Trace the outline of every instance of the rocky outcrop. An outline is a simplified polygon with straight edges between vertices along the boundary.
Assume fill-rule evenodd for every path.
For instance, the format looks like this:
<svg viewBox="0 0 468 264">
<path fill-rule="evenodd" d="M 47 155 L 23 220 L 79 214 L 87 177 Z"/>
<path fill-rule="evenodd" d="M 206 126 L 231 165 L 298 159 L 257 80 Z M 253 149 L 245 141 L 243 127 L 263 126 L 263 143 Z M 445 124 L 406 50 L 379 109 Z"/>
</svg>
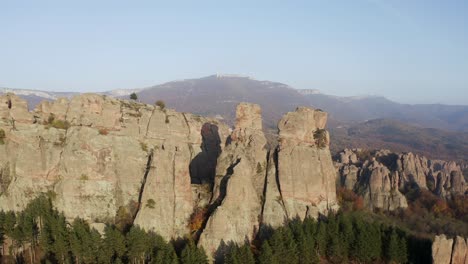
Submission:
<svg viewBox="0 0 468 264">
<path fill-rule="evenodd" d="M 453 239 L 449 239 L 444 235 L 439 235 L 441 236 L 436 236 L 433 242 L 432 249 L 432 259 L 434 264 L 450 264 L 451 262 L 452 249 L 453 243 Z"/>
<path fill-rule="evenodd" d="M 338 181 L 340 186 L 356 192 L 364 197 L 364 200 L 368 208 L 377 208 L 385 210 L 393 210 L 397 208 L 404 208 L 408 207 L 406 199 L 399 189 L 399 180 L 398 173 L 390 170 L 391 165 L 386 166 L 384 160 L 373 157 L 362 158 L 361 150 L 351 150 L 347 149 L 337 155 L 337 160 L 335 164 L 338 171 Z M 391 155 L 391 154 L 381 150 L 378 155 Z"/>
<path fill-rule="evenodd" d="M 468 249 L 466 239 L 458 236 L 453 239 L 449 239 L 444 235 L 440 235 L 435 237 L 432 247 L 432 259 L 434 264 L 468 264 Z"/>
<path fill-rule="evenodd" d="M 330 140 L 325 127 L 328 115 L 321 111 L 302 107 L 285 115 L 279 124 L 279 145 L 273 149 L 269 148 L 262 127 L 261 109 L 258 105 L 242 103 L 237 107 L 236 127 L 232 130 L 216 120 L 149 105 L 92 94 L 86 94 L 67 99 L 39 103 L 33 112 L 29 112 L 26 102 L 12 94 L 0 96 L 0 127 L 2 131 L 0 141 L 0 210 L 22 210 L 29 201 L 41 194 L 48 195 L 55 207 L 70 219 L 81 217 L 97 227 L 102 227 L 104 223 L 133 224 L 158 233 L 167 239 L 196 234 L 199 238 L 198 244 L 206 249 L 210 256 L 217 256 L 219 245 L 233 243 L 239 244 L 252 240 L 263 226 L 281 226 L 286 219 L 314 217 L 337 208 L 335 184 L 336 175 L 328 146 Z M 194 212 L 207 212 L 200 228 L 191 222 Z"/>
<path fill-rule="evenodd" d="M 286 210 L 286 214 L 290 217 L 299 217 L 302 219 L 308 216 L 317 217 L 319 213 L 322 213 L 335 206 L 336 200 L 336 194 L 335 183 L 336 173 L 333 166 L 330 152 L 328 148 L 329 140 L 328 132 L 324 130 L 327 118 L 327 114 L 321 111 L 302 107 L 293 112 L 288 113 L 279 121 L 279 145 L 277 153 L 278 159 L 278 177 L 281 193 L 281 198 Z"/>
<path fill-rule="evenodd" d="M 363 184 L 366 188 L 362 192 L 366 201 L 368 201 L 368 205 L 372 208 L 378 208 L 390 211 L 399 208 L 406 208 L 408 205 L 405 197 L 398 189 L 398 179 L 396 173 L 391 173 L 389 169 L 374 159 L 367 167 L 367 172 L 363 173 L 369 178 L 362 180 L 368 184 Z"/>
<path fill-rule="evenodd" d="M 228 144 L 219 158 L 213 195 L 212 203 L 216 208 L 210 217 L 201 235 L 199 245 L 204 247 L 209 254 L 222 255 L 220 250 L 216 251 L 220 243 L 228 243 L 232 242 L 240 244 L 251 240 L 262 226 L 271 226 L 276 227 L 284 224 L 287 219 L 311 217 L 316 217 L 320 214 L 326 214 L 328 210 L 337 208 L 336 202 L 335 173 L 328 147 L 329 138 L 324 128 L 326 121 L 326 113 L 308 108 L 298 108 L 295 112 L 287 113 L 279 124 L 279 146 L 275 149 L 268 152 L 265 148 L 267 142 L 261 128 L 260 108 L 256 105 L 240 104 L 237 109 L 237 122 Z"/>
<path fill-rule="evenodd" d="M 263 182 L 265 178 L 265 172 L 267 152 L 265 148 L 267 142 L 262 130 L 261 110 L 258 105 L 242 103 L 238 105 L 236 113 L 237 119 L 235 128 L 231 135 L 230 140 L 218 160 L 213 197 L 211 202 L 215 209 L 209 218 L 200 238 L 199 245 L 212 254 L 216 251 L 221 242 L 231 242 L 240 244 L 252 240 L 259 228 L 262 203 Z M 218 252 L 221 256 L 224 252 Z"/>
<path fill-rule="evenodd" d="M 340 187 L 355 191 L 364 197 L 368 207 L 389 210 L 407 207 L 407 201 L 402 193 L 409 188 L 419 188 L 429 190 L 440 196 L 449 198 L 453 195 L 463 195 L 468 189 L 461 167 L 454 162 L 449 162 L 437 160 L 430 160 L 412 153 L 397 154 L 387 150 L 370 151 L 359 149 L 346 149 L 338 154 L 335 159 L 335 166 L 338 172 L 338 182 Z"/>
<path fill-rule="evenodd" d="M 33 119 L 33 115 L 28 111 L 28 106 L 26 101 L 14 95 L 15 94 L 7 93 L 9 94 L 0 95 L 0 126 L 13 127 L 20 126 L 23 124 L 28 124 L 32 123 Z"/>
<path fill-rule="evenodd" d="M 468 244 L 465 238 L 458 236 L 455 239 L 453 247 L 451 262 L 451 264 L 468 264 Z"/>
<path fill-rule="evenodd" d="M 155 230 L 168 238 L 186 234 L 188 219 L 195 205 L 193 200 L 189 167 L 198 168 L 207 167 L 203 162 L 190 164 L 198 154 L 205 155 L 204 143 L 210 139 L 203 139 L 201 132 L 203 125 L 217 126 L 218 149 L 222 146 L 221 138 L 226 138 L 228 127 L 215 121 L 189 114 L 178 113 L 172 110 L 90 94 L 67 99 L 60 99 L 54 102 L 42 102 L 33 113 L 28 113 L 26 104 L 13 95 L 2 96 L 1 100 L 6 102 L 11 101 L 11 108 L 2 104 L 2 128 L 6 133 L 5 145 L 0 145 L 1 186 L 2 192 L 0 206 L 6 210 L 20 210 L 32 199 L 41 193 L 47 193 L 54 201 L 55 206 L 69 218 L 81 217 L 91 222 L 103 223 L 118 221 L 120 217 L 132 219 L 136 216 L 135 222 L 146 229 Z"/>
</svg>

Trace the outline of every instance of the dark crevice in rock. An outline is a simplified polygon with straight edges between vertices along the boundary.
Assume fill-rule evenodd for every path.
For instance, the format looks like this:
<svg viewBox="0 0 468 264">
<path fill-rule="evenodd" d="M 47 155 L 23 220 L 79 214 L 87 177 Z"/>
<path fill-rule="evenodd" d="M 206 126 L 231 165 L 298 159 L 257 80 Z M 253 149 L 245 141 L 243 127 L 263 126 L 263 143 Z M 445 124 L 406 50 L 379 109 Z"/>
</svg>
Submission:
<svg viewBox="0 0 468 264">
<path fill-rule="evenodd" d="M 203 232 L 209 219 L 211 216 L 222 203 L 226 195 L 226 191 L 228 182 L 234 171 L 234 168 L 240 163 L 241 159 L 239 157 L 226 171 L 225 175 L 222 179 L 220 185 L 219 195 L 215 201 L 211 203 L 211 204 L 208 208 L 207 212 L 206 217 L 200 229 L 197 233 L 195 237 L 197 240 Z M 213 200 L 213 196 L 211 200 Z"/>
<path fill-rule="evenodd" d="M 133 220 L 135 220 L 136 217 L 141 208 L 142 204 L 142 199 L 146 183 L 147 179 L 148 176 L 152 166 L 154 152 L 151 150 L 148 156 L 145 172 L 142 181 L 141 186 L 139 191 L 138 202 L 138 206 L 133 216 Z"/>
<path fill-rule="evenodd" d="M 219 129 L 217 125 L 209 123 L 204 123 L 201 129 L 202 143 L 200 147 L 202 151 L 195 156 L 191 161 L 189 166 L 189 170 L 191 179 L 191 184 L 209 184 L 213 185 L 216 172 L 217 160 L 221 152 L 221 141 L 219 133 Z"/>
<path fill-rule="evenodd" d="M 265 206 L 267 190 L 268 183 L 269 169 L 271 165 L 270 162 L 270 151 L 267 151 L 266 160 L 266 164 L 264 182 L 263 190 L 261 199 L 262 207 L 260 216 L 260 220 L 259 222 L 261 227 L 263 220 L 264 208 Z"/>
<path fill-rule="evenodd" d="M 153 118 L 156 108 L 153 108 L 151 115 L 148 120 L 147 127 L 146 125 L 145 137 L 148 137 L 148 134 L 151 122 Z"/>
<path fill-rule="evenodd" d="M 187 138 L 189 138 L 191 133 L 191 129 L 187 118 L 185 113 L 182 113 L 182 115 L 183 117 L 188 130 Z"/>
<path fill-rule="evenodd" d="M 230 178 L 234 172 L 234 168 L 240 163 L 241 159 L 239 158 L 230 166 L 229 166 L 226 172 L 226 174 L 222 179 L 220 185 L 219 195 L 217 199 L 213 202 L 212 206 L 218 207 L 222 202 L 224 199 L 226 195 L 227 187 L 228 182 Z"/>
<path fill-rule="evenodd" d="M 273 155 L 273 160 L 275 168 L 275 177 L 276 183 L 280 197 L 281 200 L 280 203 L 286 215 L 287 219 L 289 219 L 289 214 L 285 206 L 283 197 L 281 187 L 279 176 L 279 167 L 278 160 L 279 148 L 276 148 Z"/>
<path fill-rule="evenodd" d="M 65 150 L 65 147 L 67 143 L 68 135 L 68 129 L 66 129 L 63 137 L 64 138 L 60 138 L 60 144 L 59 146 L 61 147 L 59 155 L 59 159 L 57 165 L 57 166 L 59 169 L 61 165 L 63 160 L 63 154 Z M 47 175 L 47 178 L 49 178 L 52 171 L 53 170 L 50 170 Z M 59 180 L 61 180 L 61 178 L 63 177 L 59 176 Z M 55 190 L 55 185 L 54 188 Z M 66 172 L 66 169 L 65 170 Z"/>
<path fill-rule="evenodd" d="M 8 99 L 7 104 L 8 105 L 8 109 L 12 109 L 12 103 L 11 99 Z"/>
<path fill-rule="evenodd" d="M 172 160 L 172 175 L 173 193 L 173 199 L 174 205 L 172 209 L 172 222 L 173 222 L 172 226 L 173 228 L 172 233 L 176 233 L 174 231 L 176 219 L 176 208 L 177 198 L 176 183 L 177 185 L 176 178 L 176 171 L 175 173 L 176 168 L 175 163 L 176 165 L 176 157 L 178 149 L 176 145 L 175 150 Z"/>
</svg>

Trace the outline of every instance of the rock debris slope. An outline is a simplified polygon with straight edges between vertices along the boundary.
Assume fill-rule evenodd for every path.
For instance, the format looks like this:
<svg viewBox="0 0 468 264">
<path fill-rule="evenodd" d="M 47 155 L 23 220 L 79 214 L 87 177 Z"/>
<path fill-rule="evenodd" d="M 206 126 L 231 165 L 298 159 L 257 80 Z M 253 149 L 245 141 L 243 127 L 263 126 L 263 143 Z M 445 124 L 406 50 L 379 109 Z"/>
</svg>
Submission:
<svg viewBox="0 0 468 264">
<path fill-rule="evenodd" d="M 291 218 L 317 217 L 337 207 L 335 184 L 336 175 L 330 154 L 328 132 L 324 130 L 328 115 L 321 111 L 302 107 L 285 115 L 279 123 L 279 146 L 273 149 L 269 147 L 262 129 L 261 109 L 258 105 L 242 103 L 237 106 L 235 127 L 231 132 L 229 127 L 215 119 L 211 119 L 140 103 L 121 100 L 94 94 L 84 94 L 72 98 L 40 103 L 33 112 L 29 112 L 26 102 L 13 94 L 0 96 L 0 142 L 0 208 L 6 210 L 22 210 L 31 199 L 42 193 L 47 194 L 58 209 L 70 219 L 79 216 L 94 224 L 105 223 L 132 223 L 157 232 L 167 239 L 182 237 L 194 232 L 200 236 L 199 245 L 205 248 L 211 256 L 215 256 L 219 245 L 244 242 L 253 238 L 262 226 L 278 226 Z M 207 209 L 201 226 L 196 230 L 191 230 L 193 214 L 202 208 Z"/>
</svg>

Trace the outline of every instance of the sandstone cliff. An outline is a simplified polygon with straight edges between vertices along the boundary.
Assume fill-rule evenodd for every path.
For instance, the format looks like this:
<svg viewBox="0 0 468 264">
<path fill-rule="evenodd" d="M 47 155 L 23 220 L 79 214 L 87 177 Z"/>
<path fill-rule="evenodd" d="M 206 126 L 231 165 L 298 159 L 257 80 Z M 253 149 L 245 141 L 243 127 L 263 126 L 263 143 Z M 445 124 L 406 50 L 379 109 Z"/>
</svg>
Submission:
<svg viewBox="0 0 468 264">
<path fill-rule="evenodd" d="M 359 149 L 346 149 L 336 156 L 335 163 L 338 173 L 338 177 L 337 181 L 340 186 L 356 192 L 364 197 L 368 208 L 378 208 L 386 210 L 393 210 L 397 208 L 403 208 L 407 207 L 407 202 L 405 196 L 401 193 L 410 188 L 415 188 L 427 189 L 440 196 L 448 198 L 454 195 L 464 194 L 468 189 L 468 185 L 466 184 L 462 169 L 459 165 L 452 161 L 430 160 L 424 157 L 410 153 L 397 154 L 387 150 L 382 150 L 371 152 Z"/>
<path fill-rule="evenodd" d="M 328 147 L 329 138 L 327 132 L 323 130 L 326 123 L 326 113 L 308 108 L 299 108 L 294 112 L 287 113 L 279 123 L 279 146 L 274 149 L 266 150 L 267 142 L 262 130 L 261 111 L 259 105 L 247 104 L 240 104 L 237 108 L 236 126 L 229 139 L 227 145 L 219 158 L 212 201 L 215 209 L 208 219 L 206 226 L 201 235 L 200 244 L 211 254 L 222 254 L 223 252 L 216 249 L 220 243 L 234 242 L 239 244 L 252 240 L 262 226 L 269 226 L 276 227 L 284 224 L 287 219 L 311 217 L 316 217 L 320 214 L 325 214 L 330 210 L 337 209 L 335 182 L 336 175 Z M 322 138 L 317 138 L 317 131 L 322 132 Z"/>
<path fill-rule="evenodd" d="M 467 243 L 465 238 L 457 236 L 453 239 L 447 238 L 445 235 L 435 236 L 432 247 L 432 259 L 434 264 L 468 264 L 468 248 Z"/>
<path fill-rule="evenodd" d="M 39 104 L 33 112 L 29 112 L 26 102 L 11 94 L 0 96 L 0 128 L 4 135 L 0 134 L 0 210 L 22 210 L 31 199 L 45 192 L 58 209 L 71 219 L 78 216 L 96 225 L 104 223 L 134 224 L 157 232 L 167 239 L 187 236 L 192 231 L 200 235 L 199 244 L 214 256 L 220 243 L 241 243 L 253 239 L 262 226 L 280 226 L 285 220 L 297 217 L 315 217 L 337 208 L 335 184 L 336 175 L 329 150 L 329 137 L 325 127 L 327 116 L 324 112 L 308 108 L 298 108 L 295 112 L 287 113 L 279 123 L 279 146 L 269 150 L 262 128 L 261 108 L 257 105 L 242 103 L 237 107 L 236 124 L 234 130 L 216 120 L 160 108 L 156 106 L 120 100 L 93 94 L 88 94 Z M 193 214 L 201 208 L 207 208 L 203 224 L 196 230 L 189 230 Z"/>
<path fill-rule="evenodd" d="M 203 126 L 213 126 L 218 134 L 218 147 L 222 146 L 220 139 L 226 138 L 228 127 L 213 120 L 148 105 L 114 99 L 97 95 L 88 94 L 75 97 L 70 100 L 60 99 L 54 102 L 42 102 L 32 114 L 28 112 L 25 102 L 13 95 L 2 96 L 0 107 L 1 128 L 7 133 L 4 144 L 0 146 L 1 185 L 2 193 L 0 203 L 1 209 L 12 210 L 21 210 L 29 201 L 40 193 L 48 193 L 58 209 L 64 212 L 67 217 L 72 218 L 79 216 L 91 222 L 100 223 L 113 222 L 118 218 L 127 218 L 131 220 L 136 215 L 135 223 L 149 229 L 153 229 L 167 238 L 187 233 L 187 222 L 194 206 L 192 194 L 189 167 L 204 169 L 209 162 L 201 161 L 195 157 L 206 155 L 206 146 L 201 131 Z"/>
</svg>

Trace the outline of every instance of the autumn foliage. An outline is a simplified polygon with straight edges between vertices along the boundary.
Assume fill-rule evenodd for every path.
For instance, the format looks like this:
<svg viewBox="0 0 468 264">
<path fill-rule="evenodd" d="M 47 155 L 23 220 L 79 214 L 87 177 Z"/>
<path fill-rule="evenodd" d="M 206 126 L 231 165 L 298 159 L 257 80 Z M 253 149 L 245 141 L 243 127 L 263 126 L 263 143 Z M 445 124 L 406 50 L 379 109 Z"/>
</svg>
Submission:
<svg viewBox="0 0 468 264">
<path fill-rule="evenodd" d="M 203 207 L 201 208 L 196 208 L 194 212 L 191 216 L 190 219 L 188 226 L 191 232 L 194 233 L 201 229 L 204 223 L 208 217 L 208 209 L 207 207 Z"/>
<path fill-rule="evenodd" d="M 338 201 L 343 209 L 348 211 L 351 210 L 355 210 L 355 211 L 364 209 L 364 200 L 362 196 L 356 194 L 354 191 L 342 187 L 337 190 L 337 197 Z"/>
</svg>

